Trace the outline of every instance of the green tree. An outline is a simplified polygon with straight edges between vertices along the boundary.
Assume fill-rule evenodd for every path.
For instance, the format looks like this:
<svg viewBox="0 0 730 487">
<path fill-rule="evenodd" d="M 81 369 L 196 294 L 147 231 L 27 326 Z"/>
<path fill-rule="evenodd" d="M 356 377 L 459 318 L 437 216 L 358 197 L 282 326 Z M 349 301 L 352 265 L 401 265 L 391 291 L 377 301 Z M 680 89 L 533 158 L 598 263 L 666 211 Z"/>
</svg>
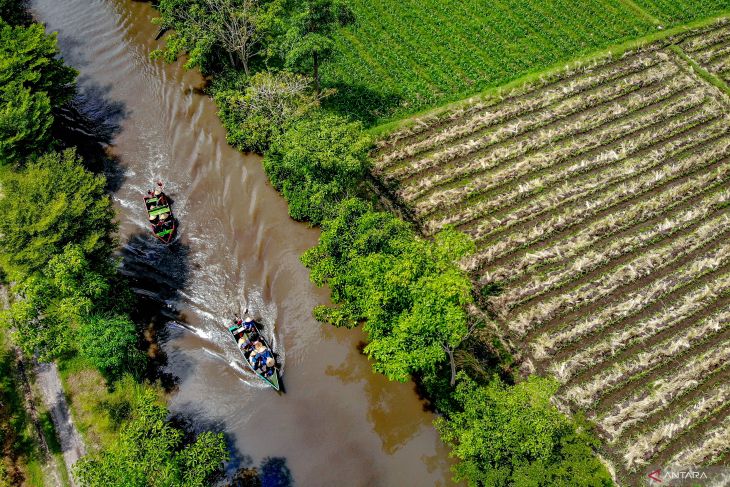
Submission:
<svg viewBox="0 0 730 487">
<path fill-rule="evenodd" d="M 466 309 L 473 301 L 469 279 L 454 262 L 473 250 L 474 244 L 467 236 L 450 229 L 438 234 L 433 241 L 417 238 L 409 226 L 389 213 L 375 212 L 364 202 L 351 198 L 338 207 L 334 218 L 323 222 L 319 244 L 302 255 L 302 262 L 311 269 L 311 278 L 317 285 L 329 285 L 335 307 L 320 306 L 315 309 L 315 318 L 340 326 L 352 327 L 362 322 L 369 341 L 364 352 L 374 361 L 373 368 L 393 380 L 406 381 L 413 373 L 433 370 L 448 358 L 455 376 L 454 350 L 472 330 Z"/>
<path fill-rule="evenodd" d="M 611 477 L 590 448 L 597 443 L 583 428 L 578 428 L 551 404 L 550 399 L 557 389 L 556 381 L 533 376 L 512 387 L 506 386 L 496 377 L 486 386 L 479 386 L 461 372 L 453 398 L 461 405 L 461 411 L 451 413 L 449 417 L 437 419 L 436 426 L 445 442 L 452 447 L 452 455 L 461 460 L 453 468 L 457 480 L 467 480 L 470 486 L 518 486 L 522 487 L 565 486 L 607 487 L 612 485 Z"/>
<path fill-rule="evenodd" d="M 242 67 L 247 76 L 251 71 L 250 66 L 252 59 L 268 57 L 269 43 L 277 30 L 285 0 L 161 0 L 158 6 L 161 16 L 156 22 L 164 28 L 174 30 L 167 38 L 165 47 L 152 53 L 153 58 L 160 57 L 171 63 L 184 53 L 188 53 L 187 68 L 199 67 L 204 71 L 209 71 L 220 54 L 226 55 L 233 67 Z"/>
<path fill-rule="evenodd" d="M 70 100 L 75 91 L 75 83 L 76 71 L 64 64 L 57 46 L 56 36 L 46 34 L 43 25 L 34 23 L 27 27 L 21 26 L 12 26 L 0 21 L 0 86 L 6 86 L 10 83 L 17 83 L 28 89 L 33 93 L 46 92 L 53 108 L 58 107 Z"/>
<path fill-rule="evenodd" d="M 27 2 L 23 0 L 0 0 L 0 20 L 1 20 L 11 25 L 27 25 L 31 23 L 32 19 L 27 9 Z"/>
<path fill-rule="evenodd" d="M 341 117 L 333 115 L 320 115 L 312 118 L 306 118 L 295 123 L 273 142 L 264 160 L 264 166 L 274 187 L 281 192 L 289 204 L 289 213 L 295 220 L 303 220 L 318 224 L 331 214 L 338 202 L 355 194 L 357 186 L 364 178 L 367 168 L 367 151 L 371 144 L 370 139 L 364 134 L 360 123 L 349 123 Z"/>
<path fill-rule="evenodd" d="M 292 122 L 300 119 L 317 106 L 318 100 L 312 92 L 309 80 L 303 76 L 285 72 L 271 73 L 262 71 L 247 79 L 245 88 L 223 89 L 215 92 L 214 98 L 219 108 L 219 115 L 227 130 L 227 141 L 241 150 L 262 153 L 267 150 L 272 140 L 281 135 Z"/>
<path fill-rule="evenodd" d="M 0 195 L 0 233 L 3 237 L 0 241 L 0 265 L 6 272 L 11 280 L 20 280 L 43 268 L 53 256 L 61 253 L 66 245 L 74 243 L 79 245 L 84 255 L 93 262 L 107 262 L 115 243 L 113 236 L 116 229 L 113 206 L 105 192 L 105 177 L 95 176 L 84 168 L 77 159 L 74 151 L 69 150 L 62 153 L 47 154 L 20 171 L 4 171 L 0 180 L 2 191 Z"/>
<path fill-rule="evenodd" d="M 41 360 L 50 360 L 71 352 L 76 348 L 76 330 L 88 314 L 101 307 L 108 307 L 110 287 L 108 280 L 111 268 L 104 274 L 94 271 L 79 245 L 69 244 L 61 253 L 51 258 L 47 266 L 12 289 L 17 295 L 5 318 L 6 323 L 13 328 L 15 341 L 26 354 L 38 353 Z"/>
<path fill-rule="evenodd" d="M 286 66 L 305 71 L 312 70 L 316 93 L 320 92 L 320 84 L 319 67 L 333 52 L 334 43 L 333 36 L 337 27 L 344 26 L 354 23 L 354 14 L 347 4 L 334 0 L 304 0 L 300 2 L 301 8 L 291 17 L 290 26 L 286 33 L 283 44 Z"/>
<path fill-rule="evenodd" d="M 0 165 L 18 164 L 27 157 L 41 152 L 47 149 L 51 141 L 50 128 L 53 122 L 50 99 L 44 91 L 34 92 L 17 82 L 12 82 L 0 88 Z"/>
<path fill-rule="evenodd" d="M 144 365 L 145 360 L 144 355 L 135 347 L 138 339 L 135 325 L 126 315 L 107 315 L 95 314 L 81 319 L 81 324 L 78 331 L 78 344 L 80 353 L 95 367 L 110 380 L 120 377 L 123 373 L 131 373 L 137 376 Z"/>
<path fill-rule="evenodd" d="M 194 443 L 183 445 L 183 432 L 167 421 L 168 410 L 159 404 L 155 392 L 147 390 L 133 407 L 132 417 L 121 428 L 118 441 L 107 449 L 87 455 L 78 462 L 74 470 L 80 485 L 86 487 L 171 487 L 175 486 L 202 487 L 209 485 L 210 476 L 220 469 L 222 463 L 229 457 L 222 434 L 206 433 L 200 434 Z"/>
</svg>

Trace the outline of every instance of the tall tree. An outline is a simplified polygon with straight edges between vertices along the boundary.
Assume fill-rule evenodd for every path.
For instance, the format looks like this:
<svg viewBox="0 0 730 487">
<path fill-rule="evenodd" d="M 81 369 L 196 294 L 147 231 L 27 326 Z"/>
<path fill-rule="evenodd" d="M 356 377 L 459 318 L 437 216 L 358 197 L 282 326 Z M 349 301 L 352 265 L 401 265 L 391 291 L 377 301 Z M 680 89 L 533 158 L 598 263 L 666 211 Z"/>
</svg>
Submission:
<svg viewBox="0 0 730 487">
<path fill-rule="evenodd" d="M 177 59 L 185 51 L 190 55 L 185 67 L 199 67 L 205 70 L 209 68 L 218 47 L 228 54 L 232 66 L 241 66 L 248 76 L 251 72 L 250 64 L 252 59 L 267 53 L 268 41 L 279 20 L 283 6 L 283 0 L 161 0 L 159 7 L 161 17 L 158 22 L 164 27 L 175 30 L 167 39 L 167 45 L 163 50 L 155 51 L 152 56 L 160 56 L 171 62 Z"/>
<path fill-rule="evenodd" d="M 354 14 L 347 4 L 334 0 L 302 0 L 301 9 L 292 16 L 290 26 L 286 34 L 284 44 L 286 64 L 290 67 L 302 70 L 307 70 L 311 67 L 315 83 L 315 89 L 318 94 L 321 90 L 319 70 L 320 64 L 332 54 L 334 45 L 333 36 L 337 27 L 345 26 L 355 22 Z"/>
<path fill-rule="evenodd" d="M 74 151 L 68 150 L 62 153 L 53 153 L 46 155 L 19 171 L 1 172 L 0 215 L 0 265 L 12 280 L 20 280 L 43 268 L 53 256 L 60 254 L 69 243 L 77 244 L 92 262 L 106 262 L 114 247 L 115 214 L 108 196 L 105 192 L 105 178 L 91 173 L 81 165 Z"/>
<path fill-rule="evenodd" d="M 79 484 L 84 487 L 167 487 L 171 486 L 202 487 L 212 485 L 210 476 L 222 467 L 222 463 L 229 458 L 223 435 L 207 432 L 200 434 L 194 442 L 185 446 L 183 442 L 183 432 L 167 421 L 168 410 L 159 404 L 155 392 L 146 389 L 133 406 L 132 417 L 121 428 L 118 441 L 106 449 L 87 455 L 76 464 L 74 472 Z"/>
<path fill-rule="evenodd" d="M 393 380 L 406 381 L 412 373 L 432 371 L 447 359 L 451 362 L 452 378 L 456 371 L 453 352 L 473 328 L 466 309 L 472 303 L 471 282 L 454 262 L 473 250 L 475 244 L 465 235 L 450 229 L 440 233 L 433 242 L 417 238 L 409 226 L 389 213 L 375 212 L 364 202 L 352 199 L 345 201 L 338 207 L 334 218 L 324 221 L 319 244 L 305 253 L 301 259 L 311 270 L 311 278 L 317 285 L 329 285 L 335 307 L 321 306 L 315 309 L 315 318 L 340 326 L 352 327 L 362 322 L 369 342 L 364 351 L 374 361 L 373 368 Z"/>
<path fill-rule="evenodd" d="M 436 426 L 445 442 L 452 447 L 452 455 L 462 460 L 453 467 L 457 481 L 467 480 L 470 486 L 478 487 L 485 486 L 563 486 L 608 487 L 613 485 L 610 475 L 591 450 L 598 442 L 588 434 L 584 428 L 573 423 L 553 406 L 550 400 L 558 388 L 555 381 L 534 376 L 512 387 L 508 387 L 496 377 L 486 386 L 479 386 L 461 372 L 454 396 L 461 409 L 436 420 Z"/>
</svg>

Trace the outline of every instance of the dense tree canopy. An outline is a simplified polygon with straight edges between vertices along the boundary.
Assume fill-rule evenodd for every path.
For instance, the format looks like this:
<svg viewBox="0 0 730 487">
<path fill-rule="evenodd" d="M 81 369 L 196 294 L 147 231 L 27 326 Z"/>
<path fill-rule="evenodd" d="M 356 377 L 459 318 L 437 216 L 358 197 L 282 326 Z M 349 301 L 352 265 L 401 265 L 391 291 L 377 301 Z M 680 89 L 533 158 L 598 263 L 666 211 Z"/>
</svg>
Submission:
<svg viewBox="0 0 730 487">
<path fill-rule="evenodd" d="M 457 268 L 455 261 L 473 250 L 475 244 L 465 235 L 450 229 L 440 233 L 433 242 L 417 238 L 407 224 L 388 213 L 371 211 L 369 205 L 359 200 L 352 199 L 344 202 L 337 208 L 336 217 L 324 222 L 319 244 L 304 254 L 302 260 L 311 270 L 311 278 L 317 285 L 329 285 L 336 307 L 319 307 L 314 311 L 317 318 L 337 325 L 350 327 L 362 322 L 369 341 L 364 351 L 374 362 L 374 369 L 392 379 L 406 381 L 413 372 L 429 371 L 445 360 L 469 333 L 469 322 L 466 307 L 472 303 L 471 284 L 467 276 Z"/>
<path fill-rule="evenodd" d="M 222 89 L 216 92 L 214 97 L 219 109 L 219 115 L 227 130 L 227 141 L 241 150 L 262 153 L 268 148 L 272 140 L 282 134 L 292 122 L 300 119 L 317 106 L 317 98 L 312 92 L 309 79 L 302 76 L 286 72 L 271 73 L 264 72 L 256 74 L 245 81 L 245 86 Z"/>
<path fill-rule="evenodd" d="M 223 435 L 206 432 L 199 435 L 194 443 L 183 445 L 183 431 L 167 422 L 168 410 L 160 405 L 154 392 L 146 390 L 133 406 L 132 417 L 121 428 L 118 442 L 109 448 L 86 456 L 76 464 L 75 475 L 82 487 L 172 487 L 176 486 L 195 487 L 205 487 L 209 485 L 210 477 L 228 457 Z"/>
<path fill-rule="evenodd" d="M 49 263 L 41 270 L 14 287 L 14 291 L 20 299 L 15 299 L 7 314 L 7 319 L 14 329 L 15 341 L 25 353 L 32 355 L 36 352 L 43 361 L 59 357 L 75 349 L 75 332 L 81 322 L 89 314 L 109 300 L 110 285 L 107 276 L 93 270 L 80 245 L 70 244 L 59 254 L 51 257 Z"/>
<path fill-rule="evenodd" d="M 280 191 L 289 203 L 289 213 L 294 219 L 320 223 L 329 215 L 333 214 L 334 208 L 338 202 L 355 194 L 357 187 L 365 177 L 367 166 L 367 150 L 372 142 L 365 136 L 359 123 L 349 123 L 341 117 L 333 115 L 320 115 L 301 120 L 295 123 L 280 137 L 275 140 L 264 160 L 264 166 L 274 187 Z"/>
<path fill-rule="evenodd" d="M 286 0 L 161 0 L 158 6 L 161 16 L 158 22 L 164 28 L 174 29 L 166 39 L 166 44 L 164 48 L 153 53 L 153 57 L 161 57 L 172 63 L 181 55 L 187 53 L 189 57 L 185 65 L 189 68 L 198 67 L 207 72 L 216 64 L 228 60 L 233 67 L 241 67 L 247 75 L 250 74 L 250 63 L 255 59 L 264 60 L 270 56 L 270 45 L 272 38 L 281 27 L 282 19 L 281 15 Z"/>
<path fill-rule="evenodd" d="M 337 27 L 354 23 L 354 14 L 346 3 L 334 0 L 304 0 L 299 3 L 299 7 L 289 20 L 289 26 L 284 39 L 283 45 L 285 62 L 288 67 L 307 71 L 311 69 L 315 83 L 315 91 L 320 92 L 320 83 L 319 68 L 321 63 L 332 55 L 334 44 L 333 36 Z"/>
<path fill-rule="evenodd" d="M 467 480 L 471 486 L 566 486 L 607 487 L 612 485 L 611 477 L 589 448 L 596 443 L 584 430 L 578 428 L 549 402 L 558 387 L 555 381 L 534 376 L 510 388 L 495 377 L 487 386 L 479 386 L 461 373 L 454 396 L 462 411 L 451 413 L 449 417 L 437 419 L 436 425 L 445 441 L 453 448 L 453 455 L 462 460 L 454 468 L 458 480 Z"/>
<path fill-rule="evenodd" d="M 0 233 L 3 237 L 0 241 L 0 265 L 12 279 L 31 274 L 43 268 L 54 255 L 60 254 L 67 244 L 74 243 L 80 246 L 86 256 L 93 261 L 106 261 L 114 246 L 113 234 L 116 228 L 113 209 L 109 198 L 105 193 L 105 180 L 103 176 L 95 176 L 84 168 L 78 161 L 73 151 L 47 154 L 20 171 L 5 171 L 0 180 L 2 191 L 0 195 Z"/>
</svg>

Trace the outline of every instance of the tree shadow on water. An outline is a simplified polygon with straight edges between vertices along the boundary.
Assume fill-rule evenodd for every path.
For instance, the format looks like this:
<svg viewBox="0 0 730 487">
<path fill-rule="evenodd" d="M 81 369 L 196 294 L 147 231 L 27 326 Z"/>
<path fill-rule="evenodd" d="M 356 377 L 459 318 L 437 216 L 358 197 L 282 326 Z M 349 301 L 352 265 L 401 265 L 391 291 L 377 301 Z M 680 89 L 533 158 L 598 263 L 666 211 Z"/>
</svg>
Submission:
<svg viewBox="0 0 730 487">
<path fill-rule="evenodd" d="M 113 144 L 114 138 L 120 133 L 123 120 L 129 115 L 124 102 L 113 100 L 110 95 L 111 86 L 102 86 L 81 78 L 79 90 L 72 101 L 58 111 L 53 130 L 55 137 L 67 147 L 75 147 L 83 159 L 87 168 L 97 173 L 102 172 L 106 175 L 108 191 L 117 192 L 124 184 L 124 172 L 119 159 L 109 153 L 108 147 Z"/>
<path fill-rule="evenodd" d="M 190 278 L 190 247 L 177 240 L 166 246 L 148 231 L 133 234 L 123 244 L 118 253 L 120 260 L 120 271 L 126 278 L 135 296 L 135 305 L 131 316 L 142 328 L 149 358 L 146 377 L 151 380 L 159 380 L 165 389 L 171 390 L 182 380 L 181 373 L 192 373 L 192 367 L 176 367 L 176 376 L 164 371 L 168 361 L 160 345 L 167 340 L 169 332 L 167 324 L 182 321 L 182 317 L 176 305 L 181 299 L 181 291 L 186 288 Z"/>
<path fill-rule="evenodd" d="M 238 469 L 232 479 L 223 484 L 226 487 L 294 487 L 294 480 L 290 470 L 286 464 L 286 459 L 282 457 L 265 457 L 258 467 L 244 467 Z"/>
</svg>

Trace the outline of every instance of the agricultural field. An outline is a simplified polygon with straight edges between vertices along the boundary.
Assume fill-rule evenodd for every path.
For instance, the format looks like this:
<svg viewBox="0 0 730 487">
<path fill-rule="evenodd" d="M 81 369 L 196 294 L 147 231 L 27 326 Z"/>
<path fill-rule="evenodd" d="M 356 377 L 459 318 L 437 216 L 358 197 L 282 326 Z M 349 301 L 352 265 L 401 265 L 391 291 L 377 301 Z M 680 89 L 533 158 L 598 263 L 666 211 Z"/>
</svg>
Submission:
<svg viewBox="0 0 730 487">
<path fill-rule="evenodd" d="M 477 0 L 349 0 L 357 20 L 355 25 L 342 30 L 336 40 L 336 56 L 322 70 L 324 84 L 331 86 L 347 86 L 336 97 L 335 103 L 350 113 L 371 123 L 378 122 L 448 101 L 462 98 L 491 86 L 497 86 L 532 71 L 540 71 L 549 66 L 610 45 L 655 31 L 657 27 L 650 17 L 639 14 L 620 0 L 586 0 L 578 3 L 568 0 L 502 0 L 494 3 Z"/>
<path fill-rule="evenodd" d="M 336 39 L 335 59 L 323 66 L 322 74 L 325 85 L 341 89 L 330 100 L 331 105 L 374 125 L 447 102 L 460 99 L 601 49 L 685 23 L 716 15 L 730 8 L 730 0 L 586 0 L 579 2 L 564 0 L 502 0 L 494 2 L 474 0 L 349 0 L 357 20 L 355 25 L 341 30 Z"/>
<path fill-rule="evenodd" d="M 482 291 L 483 302 L 515 349 L 522 352 L 526 370 L 552 375 L 561 383 L 557 401 L 571 411 L 583 411 L 595 422 L 621 483 L 636 485 L 649 467 L 674 462 L 709 465 L 727 460 L 730 449 L 730 141 L 730 100 L 721 89 L 696 74 L 686 55 L 665 44 L 653 44 L 617 57 L 606 57 L 549 76 L 497 98 L 475 102 L 439 116 L 423 117 L 381 141 L 374 155 L 374 172 L 429 236 L 450 224 L 472 236 L 479 250 L 462 262 Z M 682 42 L 684 47 L 703 49 L 708 41 L 727 42 L 730 32 L 722 23 Z"/>
<path fill-rule="evenodd" d="M 681 49 L 694 61 L 702 67 L 726 81 L 730 81 L 730 22 L 718 24 L 716 28 L 708 32 L 704 32 L 688 38 L 681 43 Z"/>
</svg>

